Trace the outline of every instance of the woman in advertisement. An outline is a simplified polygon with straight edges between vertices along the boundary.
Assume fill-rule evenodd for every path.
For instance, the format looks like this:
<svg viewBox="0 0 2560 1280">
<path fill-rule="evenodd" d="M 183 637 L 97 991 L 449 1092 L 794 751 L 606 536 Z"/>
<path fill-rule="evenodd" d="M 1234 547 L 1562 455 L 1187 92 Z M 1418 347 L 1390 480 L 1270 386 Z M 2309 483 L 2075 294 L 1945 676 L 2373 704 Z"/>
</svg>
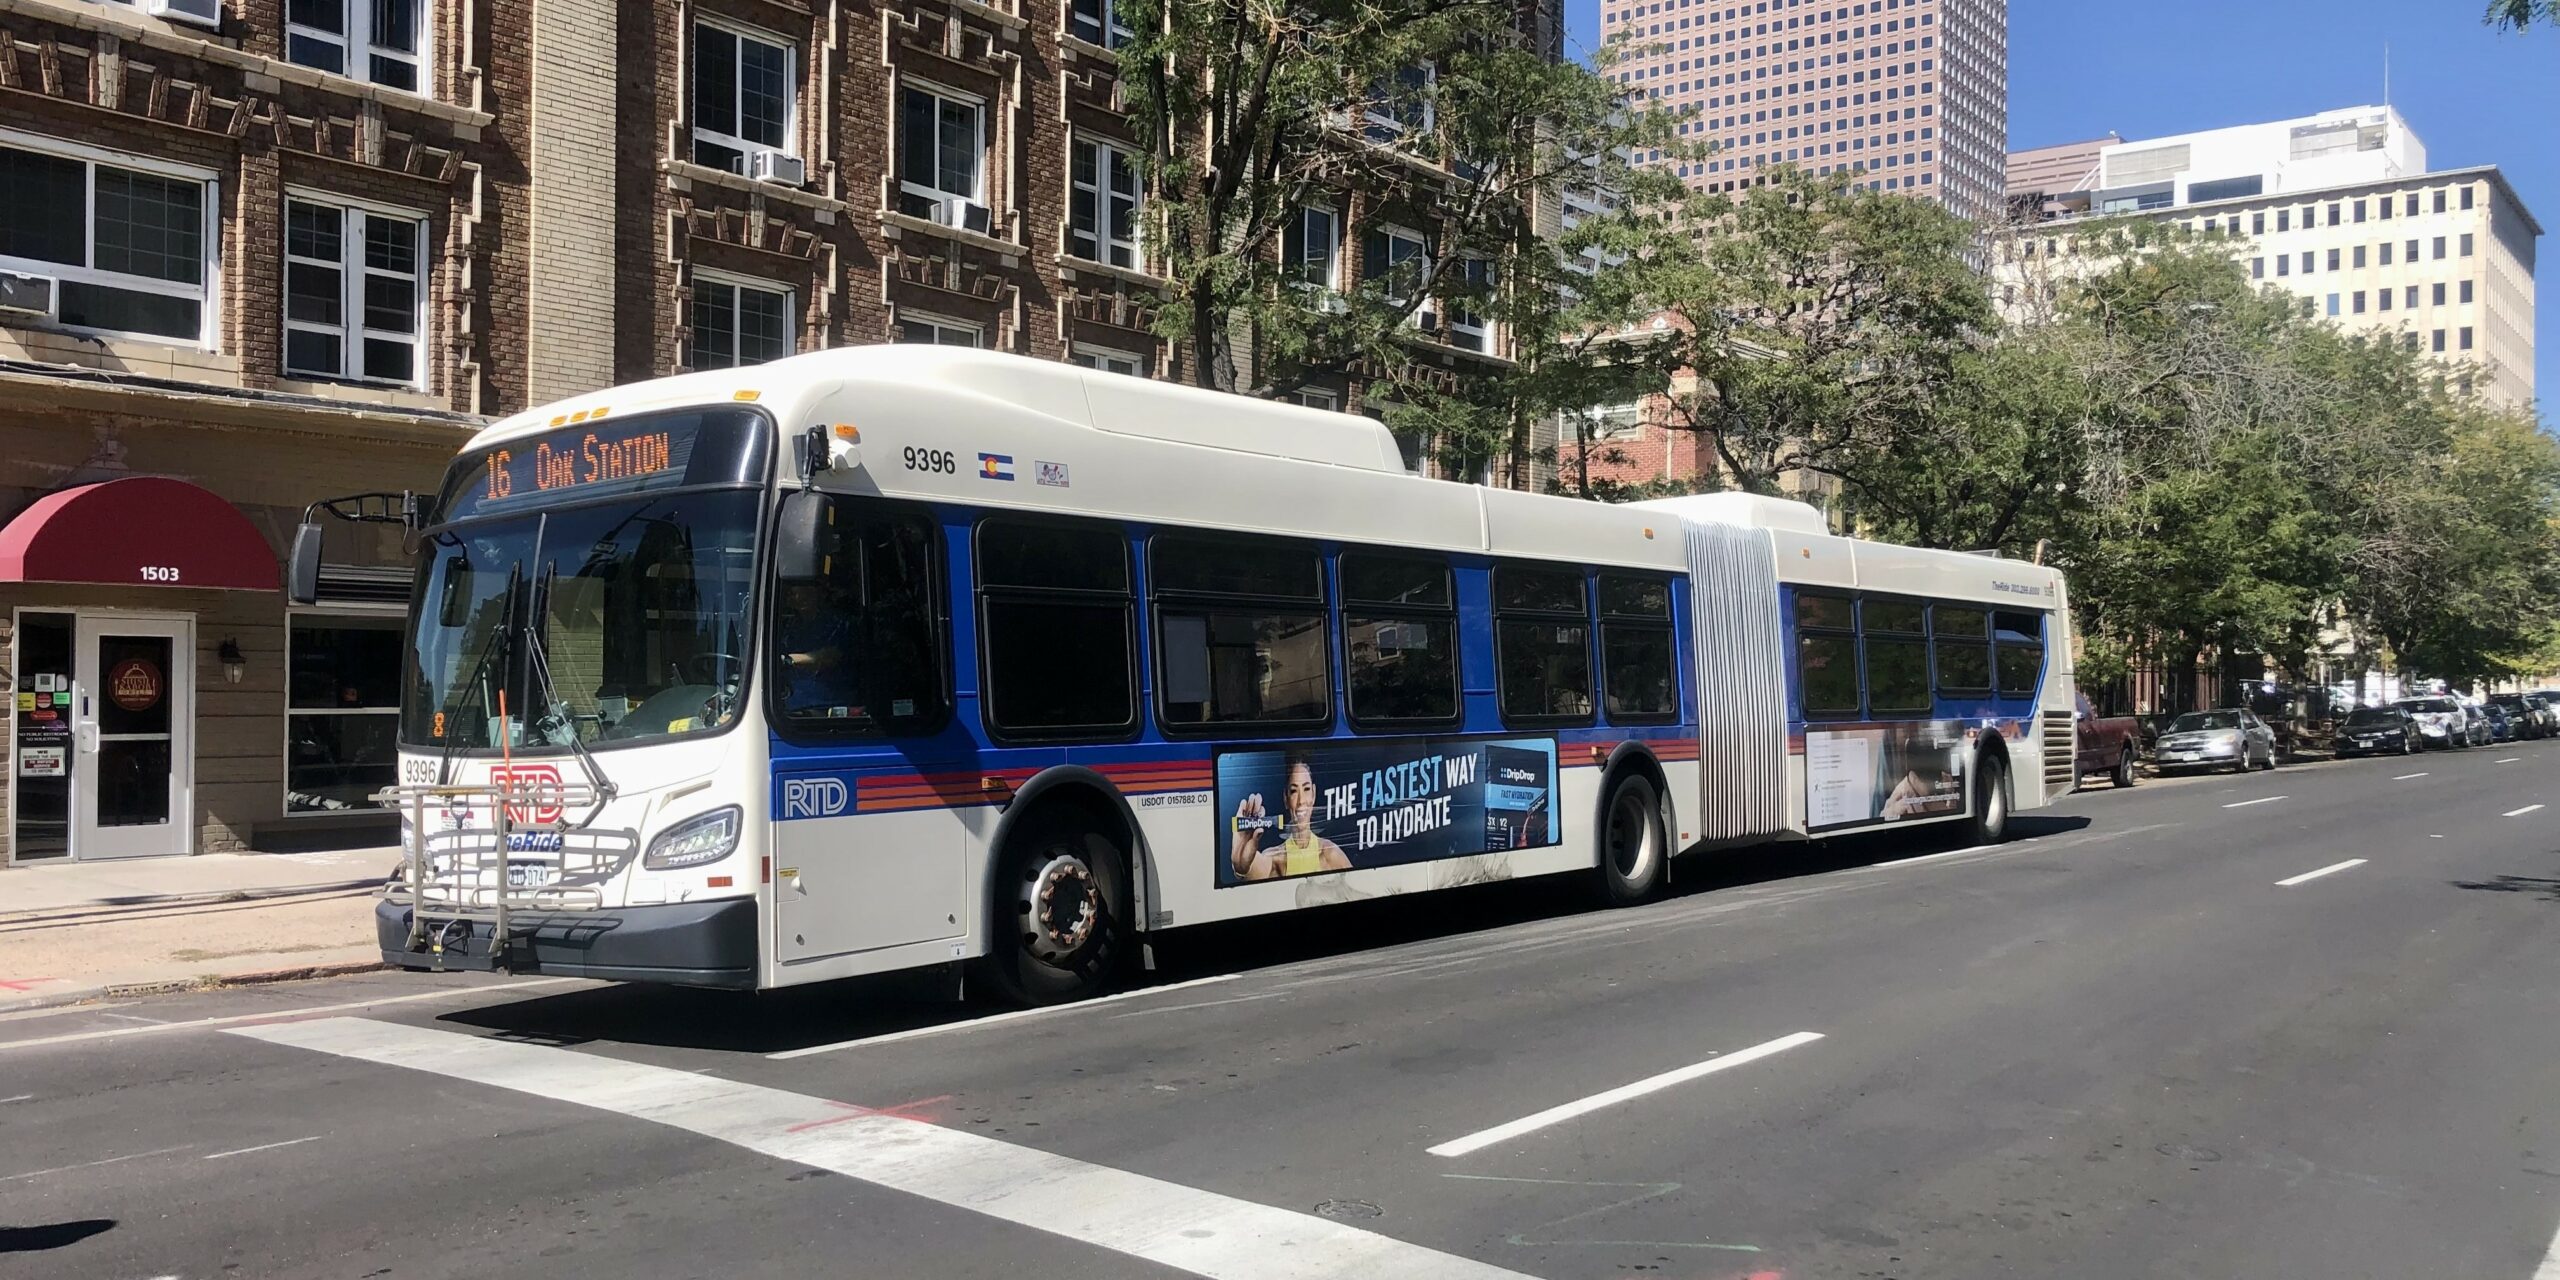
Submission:
<svg viewBox="0 0 2560 1280">
<path fill-rule="evenodd" d="M 1309 760 L 1302 755 L 1291 755 L 1284 766 L 1285 788 L 1282 796 L 1285 821 L 1266 819 L 1264 800 L 1259 792 L 1248 795 L 1239 805 L 1234 820 L 1230 862 L 1238 879 L 1246 881 L 1268 880 L 1352 869 L 1353 864 L 1337 844 L 1313 830 L 1313 814 L 1317 798 L 1317 786 Z M 1280 843 L 1264 846 L 1261 842 L 1262 832 L 1280 829 Z"/>
</svg>

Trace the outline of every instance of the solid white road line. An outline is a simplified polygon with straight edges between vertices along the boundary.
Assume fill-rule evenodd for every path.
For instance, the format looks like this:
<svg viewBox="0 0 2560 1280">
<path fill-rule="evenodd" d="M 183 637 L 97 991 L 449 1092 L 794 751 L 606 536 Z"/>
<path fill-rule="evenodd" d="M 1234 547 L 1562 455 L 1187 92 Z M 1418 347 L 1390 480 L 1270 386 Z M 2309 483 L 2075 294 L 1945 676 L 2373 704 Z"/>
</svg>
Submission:
<svg viewBox="0 0 2560 1280">
<path fill-rule="evenodd" d="M 2499 764 L 2512 763 L 2520 761 L 2522 757 L 2509 757 L 2496 760 L 2492 763 Z"/>
<path fill-rule="evenodd" d="M 2431 776 L 2426 772 L 2419 772 L 2409 774 L 2396 776 L 2391 780 L 2409 780 Z"/>
<path fill-rule="evenodd" d="M 561 977 L 529 979 L 498 984 L 447 989 L 316 1006 L 102 1030 L 0 1042 L 0 1051 L 167 1032 L 226 1027 L 433 999 L 445 999 L 586 981 L 582 979 Z"/>
<path fill-rule="evenodd" d="M 1149 995 L 1235 980 L 1243 974 L 1227 973 L 1158 986 L 1125 991 L 1097 999 L 1056 1006 L 1015 1010 L 967 1020 L 923 1026 L 896 1032 L 766 1054 L 770 1060 L 787 1060 L 860 1047 L 886 1044 L 940 1034 L 976 1030 L 991 1026 L 1066 1012 L 1090 1010 L 1097 1005 Z"/>
<path fill-rule="evenodd" d="M 2279 887 L 2289 887 L 2365 864 L 2366 859 L 2350 859 L 2274 883 Z"/>
<path fill-rule="evenodd" d="M 2526 815 L 2544 808 L 2543 804 L 2538 803 L 2506 812 L 2501 816 L 2513 818 Z"/>
<path fill-rule="evenodd" d="M 54 1174 L 99 1167 L 153 1156 L 164 1155 L 188 1149 L 187 1145 L 176 1146 L 103 1159 L 0 1177 L 0 1183 L 32 1179 Z"/>
<path fill-rule="evenodd" d="M 793 1163 L 817 1168 L 1200 1276 L 1238 1280 L 1361 1280 L 1390 1276 L 1451 1280 L 1527 1280 L 1518 1273 L 1418 1246 L 1325 1218 L 1257 1204 L 918 1121 L 781 1090 L 566 1050 L 354 1018 L 327 1019 L 233 1030 L 230 1034 L 502 1088 L 661 1124 Z"/>
<path fill-rule="evenodd" d="M 2289 797 L 2282 795 L 2277 795 L 2251 800 L 2226 804 L 2221 807 L 2228 809 L 2246 807 L 2283 800 Z"/>
<path fill-rule="evenodd" d="M 283 1148 L 318 1140 L 323 1135 L 314 1135 L 306 1137 L 210 1154 L 201 1158 L 208 1160 L 213 1160 Z"/>
<path fill-rule="evenodd" d="M 1733 1053 L 1647 1078 L 1428 1148 L 1428 1154 L 1445 1157 L 1458 1156 L 1604 1108 L 1714 1073 L 1736 1067 L 1824 1038 L 1820 1033 L 1798 1032 Z"/>
</svg>

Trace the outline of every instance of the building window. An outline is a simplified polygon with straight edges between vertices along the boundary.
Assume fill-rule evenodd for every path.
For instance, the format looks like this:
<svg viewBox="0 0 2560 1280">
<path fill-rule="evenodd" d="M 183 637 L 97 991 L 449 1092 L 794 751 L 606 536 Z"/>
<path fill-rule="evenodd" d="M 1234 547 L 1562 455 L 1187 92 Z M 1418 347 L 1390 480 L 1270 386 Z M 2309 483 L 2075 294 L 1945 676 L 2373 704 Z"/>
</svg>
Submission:
<svg viewBox="0 0 2560 1280">
<path fill-rule="evenodd" d="M 2461 304 L 2471 304 L 2474 300 L 2474 285 L 2472 281 L 2467 279 L 2459 282 L 2458 297 Z"/>
<path fill-rule="evenodd" d="M 2446 331 L 2442 329 L 2437 329 L 2432 332 L 2432 352 L 2437 353 L 2443 353 L 2447 350 L 2446 339 Z"/>
<path fill-rule="evenodd" d="M 2367 265 L 2367 246 L 2359 244 L 2353 247 L 2352 254 L 2352 266 L 2357 269 L 2364 269 Z"/>
<path fill-rule="evenodd" d="M 2339 293 L 2332 292 L 2326 296 L 2326 314 L 2331 317 L 2336 317 L 2342 314 L 2342 299 Z"/>
<path fill-rule="evenodd" d="M 983 233 L 989 229 L 990 221 L 984 194 L 985 144 L 982 103 L 910 85 L 903 89 L 901 98 L 899 178 L 900 184 L 899 211 L 910 216 Z"/>
<path fill-rule="evenodd" d="M 2367 307 L 2367 295 L 2365 291 L 2360 290 L 2354 292 L 2351 297 L 2351 310 L 2353 314 L 2361 315 L 2366 313 Z"/>
<path fill-rule="evenodd" d="M 61 154 L 0 144 L 0 188 L 12 193 L 0 206 L 0 269 L 55 278 L 54 320 L 67 328 L 205 344 L 209 341 L 210 211 L 214 205 L 209 176 L 181 176 L 172 169 L 126 167 L 121 157 L 66 147 Z"/>
<path fill-rule="evenodd" d="M 2388 266 L 2393 265 L 2394 245 L 2390 242 L 2383 242 L 2378 247 L 2378 263 L 2382 266 Z"/>
<path fill-rule="evenodd" d="M 793 291 L 768 283 L 695 272 L 692 285 L 690 315 L 691 339 L 689 367 L 700 371 L 756 364 L 786 356 L 794 351 L 792 332 Z"/>
<path fill-rule="evenodd" d="M 1339 398 L 1331 390 L 1316 388 L 1302 388 L 1288 396 L 1288 401 L 1302 407 L 1330 411 L 1339 411 Z"/>
<path fill-rule="evenodd" d="M 1389 555 L 1345 552 L 1339 561 L 1348 708 L 1354 726 L 1449 722 L 1459 716 L 1460 687 L 1453 586 L 1449 566 L 1438 561 Z"/>
<path fill-rule="evenodd" d="M 2474 188 L 2466 186 L 2460 189 L 2459 208 L 2467 210 L 2474 208 Z"/>
<path fill-rule="evenodd" d="M 2475 242 L 2473 233 L 2464 233 L 2459 236 L 2459 256 L 2466 257 L 2474 256 Z"/>
<path fill-rule="evenodd" d="M 2405 287 L 2403 303 L 2405 309 L 2414 310 L 2420 306 L 2420 286 L 2412 284 Z"/>
<path fill-rule="evenodd" d="M 2286 277 L 2290 275 L 2290 264 L 2291 260 L 2289 255 L 2277 255 L 2275 261 L 2277 277 Z"/>
<path fill-rule="evenodd" d="M 903 344 L 946 345 L 976 348 L 982 346 L 981 332 L 977 327 L 938 319 L 902 316 L 899 321 L 900 334 L 898 341 Z"/>
<path fill-rule="evenodd" d="M 1283 269 L 1298 283 L 1333 291 L 1339 288 L 1340 221 L 1338 212 L 1330 206 L 1309 205 L 1299 207 L 1283 231 Z"/>
<path fill-rule="evenodd" d="M 1331 721 L 1331 682 L 1321 560 L 1313 546 L 1265 539 L 1235 539 L 1161 535 L 1154 539 L 1149 556 L 1156 631 L 1156 680 L 1160 717 L 1167 729 L 1241 723 L 1262 728 L 1320 728 Z"/>
<path fill-rule="evenodd" d="M 2388 288 L 2377 290 L 2378 307 L 2380 311 L 2388 312 L 2394 309 L 2394 291 Z"/>
<path fill-rule="evenodd" d="M 2448 285 L 2443 282 L 2437 282 L 2432 285 L 2432 294 L 2431 299 L 2432 305 L 2441 307 L 2447 304 L 2448 296 Z"/>
<path fill-rule="evenodd" d="M 421 217 L 291 197 L 286 208 L 284 372 L 293 375 L 417 386 L 422 384 L 425 287 L 422 252 L 427 226 Z"/>
<path fill-rule="evenodd" d="M 1382 227 L 1369 230 L 1364 242 L 1363 281 L 1375 288 L 1390 305 L 1401 306 L 1412 299 L 1427 273 L 1426 241 L 1419 234 L 1394 227 Z M 1426 313 L 1416 321 L 1429 328 L 1429 320 Z"/>
<path fill-rule="evenodd" d="M 2265 275 L 2265 259 L 2261 257 L 2252 257 L 2251 262 L 2251 279 L 2263 279 Z"/>
<path fill-rule="evenodd" d="M 1070 203 L 1069 248 L 1071 255 L 1134 270 L 1139 267 L 1139 219 L 1142 197 L 1136 166 L 1126 152 L 1112 145 L 1078 139 L 1073 145 Z"/>
<path fill-rule="evenodd" d="M 2333 272 L 2340 270 L 2342 263 L 2342 250 L 2338 248 L 2332 248 L 2327 251 L 2326 268 Z"/>
<path fill-rule="evenodd" d="M 288 697 L 284 811 L 290 815 L 377 808 L 369 796 L 395 782 L 399 683 L 403 630 L 399 617 L 329 616 L 294 613 L 288 617 L 287 648 Z"/>
<path fill-rule="evenodd" d="M 1073 0 L 1069 20 L 1070 34 L 1089 43 L 1116 49 L 1130 41 L 1135 34 L 1122 20 L 1116 0 Z"/>
<path fill-rule="evenodd" d="M 2458 345 L 2460 350 L 2467 351 L 2472 350 L 2474 346 L 2474 330 L 2470 327 L 2461 327 L 2458 332 Z"/>
<path fill-rule="evenodd" d="M 2433 238 L 2432 246 L 2433 250 L 2432 257 L 2436 260 L 2442 260 L 2446 257 L 2447 245 L 2447 237 L 2438 236 Z"/>
<path fill-rule="evenodd" d="M 286 54 L 290 62 L 414 93 L 424 92 L 425 30 L 422 0 L 288 0 L 286 7 Z"/>
<path fill-rule="evenodd" d="M 1484 258 L 1459 258 L 1452 273 L 1452 286 L 1468 290 L 1468 296 L 1449 300 L 1448 308 L 1448 339 L 1451 344 L 1474 352 L 1490 352 L 1492 348 L 1490 323 L 1478 308 L 1481 299 L 1490 297 L 1495 282 L 1492 263 Z"/>
<path fill-rule="evenodd" d="M 1091 369 L 1137 377 L 1150 377 L 1150 359 L 1145 355 L 1088 346 L 1080 343 L 1075 346 L 1071 356 L 1071 362 Z"/>
<path fill-rule="evenodd" d="M 697 23 L 692 34 L 694 162 L 740 174 L 749 173 L 749 155 L 756 153 L 790 154 L 793 110 L 793 49 L 779 38 L 725 26 Z"/>
<path fill-rule="evenodd" d="M 1364 114 L 1366 137 L 1373 142 L 1392 145 L 1411 133 L 1430 133 L 1434 123 L 1433 91 L 1436 79 L 1433 66 L 1426 64 L 1405 67 L 1373 86 Z"/>
<path fill-rule="evenodd" d="M 985 718 L 999 732 L 1023 736 L 1122 737 L 1137 726 L 1129 545 L 1119 530 L 1109 525 L 990 520 L 979 525 L 976 541 Z"/>
<path fill-rule="evenodd" d="M 2447 211 L 2447 195 L 2444 189 L 2439 188 L 2432 192 L 2432 212 L 2440 214 Z"/>
</svg>

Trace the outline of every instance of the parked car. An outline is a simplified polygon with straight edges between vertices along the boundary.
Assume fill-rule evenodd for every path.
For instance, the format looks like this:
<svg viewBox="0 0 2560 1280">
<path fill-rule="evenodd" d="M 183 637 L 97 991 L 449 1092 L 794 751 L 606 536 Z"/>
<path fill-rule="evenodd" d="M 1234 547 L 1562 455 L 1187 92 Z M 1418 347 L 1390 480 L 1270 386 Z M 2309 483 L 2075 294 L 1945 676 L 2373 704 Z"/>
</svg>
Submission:
<svg viewBox="0 0 2560 1280">
<path fill-rule="evenodd" d="M 2094 772 L 2106 774 L 2116 787 L 2129 787 L 2135 784 L 2135 767 L 2141 750 L 2139 721 L 2133 717 L 2099 717 L 2085 694 L 2078 694 L 2076 709 L 2076 749 L 2074 783 L 2075 790 L 2082 776 Z"/>
<path fill-rule="evenodd" d="M 2488 704 L 2502 712 L 2514 723 L 2514 737 L 2551 737 L 2552 713 L 2538 697 L 2531 694 L 2490 694 Z"/>
<path fill-rule="evenodd" d="M 2256 767 L 2275 768 L 2277 763 L 2275 736 L 2271 728 L 2251 710 L 2236 707 L 2186 713 L 2173 720 L 2160 735 L 2155 763 L 2161 770 L 2223 768 L 2243 772 Z"/>
<path fill-rule="evenodd" d="M 2522 717 L 2511 717 L 2506 709 L 2494 701 L 2489 701 L 2476 708 L 2477 718 L 2485 722 L 2490 742 L 2511 742 L 2518 740 L 2518 722 Z"/>
<path fill-rule="evenodd" d="M 2560 703 L 2539 694 L 2525 693 L 2512 696 L 2526 714 L 2531 726 L 2530 738 L 2547 738 L 2560 735 Z"/>
<path fill-rule="evenodd" d="M 2351 712 L 2341 727 L 2334 744 L 2334 750 L 2339 757 L 2375 754 L 2414 754 L 2424 748 L 2418 724 L 2408 713 L 2393 707 L 2367 707 Z"/>
<path fill-rule="evenodd" d="M 2463 747 L 2469 745 L 2467 717 L 2458 703 L 2446 696 L 2425 696 L 2400 699 L 2392 705 L 2411 716 L 2418 724 L 2424 745 L 2431 748 Z"/>
<path fill-rule="evenodd" d="M 2486 716 L 2484 704 L 2464 702 L 2462 706 L 2465 716 L 2464 728 L 2468 745 L 2477 746 L 2490 745 L 2495 741 L 2491 726 Z"/>
</svg>

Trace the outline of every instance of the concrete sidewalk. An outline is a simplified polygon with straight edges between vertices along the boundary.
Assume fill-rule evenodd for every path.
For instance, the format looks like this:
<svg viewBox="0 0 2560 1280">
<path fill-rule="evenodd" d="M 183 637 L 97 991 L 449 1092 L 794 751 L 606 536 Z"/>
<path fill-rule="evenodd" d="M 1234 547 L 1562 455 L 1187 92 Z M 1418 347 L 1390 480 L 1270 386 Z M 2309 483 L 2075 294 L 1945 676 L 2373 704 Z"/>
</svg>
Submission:
<svg viewBox="0 0 2560 1280">
<path fill-rule="evenodd" d="M 0 871 L 0 1012 L 77 1002 L 126 992 L 223 981 L 268 980 L 377 964 L 371 909 L 381 886 L 399 862 L 396 848 L 297 854 L 210 854 L 197 857 L 21 867 Z"/>
</svg>

